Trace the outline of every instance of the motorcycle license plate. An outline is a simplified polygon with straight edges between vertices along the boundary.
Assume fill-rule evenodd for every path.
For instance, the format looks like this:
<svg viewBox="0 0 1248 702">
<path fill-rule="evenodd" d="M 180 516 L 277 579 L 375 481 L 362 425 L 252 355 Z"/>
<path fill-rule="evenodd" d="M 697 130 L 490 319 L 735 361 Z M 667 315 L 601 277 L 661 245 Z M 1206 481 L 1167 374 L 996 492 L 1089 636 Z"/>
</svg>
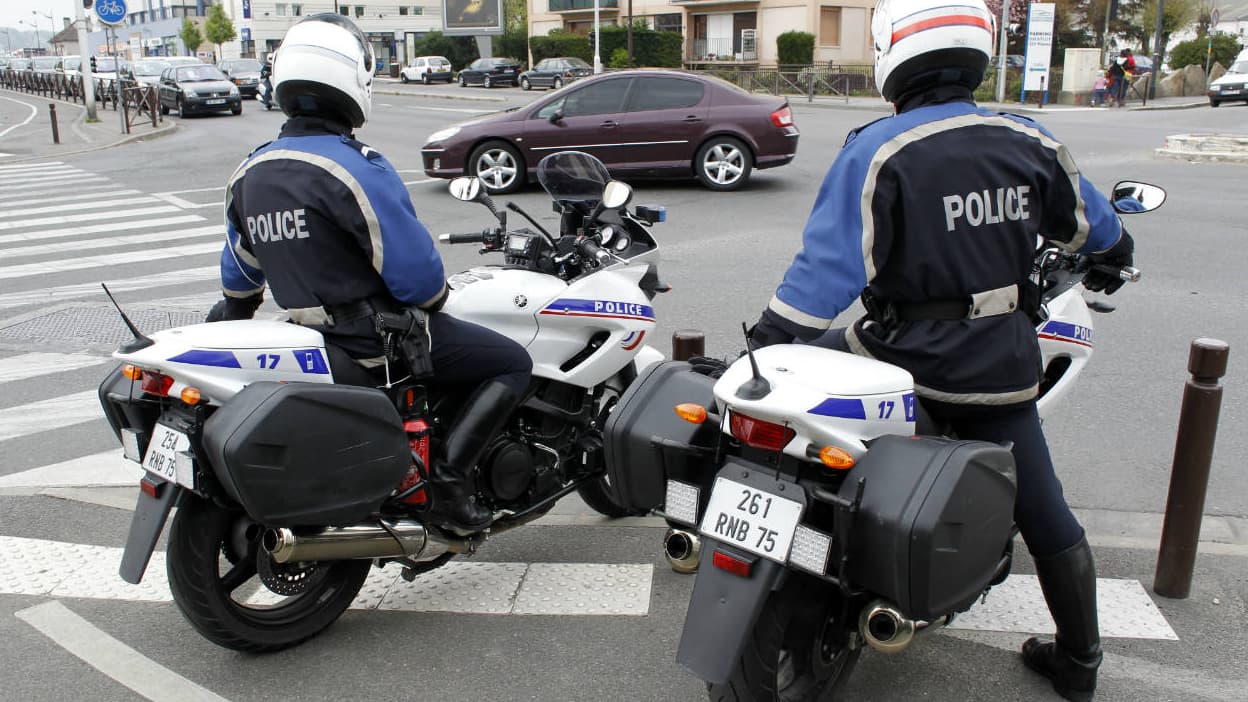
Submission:
<svg viewBox="0 0 1248 702">
<path fill-rule="evenodd" d="M 221 99 L 210 99 L 212 100 L 207 100 L 205 104 L 210 105 L 216 105 L 225 104 L 227 100 Z"/>
<path fill-rule="evenodd" d="M 145 470 L 187 488 L 194 489 L 194 476 L 189 464 L 182 470 L 178 470 L 176 458 L 178 452 L 186 451 L 191 447 L 188 435 L 169 426 L 158 423 L 155 428 L 145 456 L 141 465 Z"/>
<path fill-rule="evenodd" d="M 782 564 L 786 562 L 793 537 L 803 511 L 803 504 L 719 476 L 716 482 L 700 528 L 702 534 L 728 543 L 755 554 Z"/>
</svg>

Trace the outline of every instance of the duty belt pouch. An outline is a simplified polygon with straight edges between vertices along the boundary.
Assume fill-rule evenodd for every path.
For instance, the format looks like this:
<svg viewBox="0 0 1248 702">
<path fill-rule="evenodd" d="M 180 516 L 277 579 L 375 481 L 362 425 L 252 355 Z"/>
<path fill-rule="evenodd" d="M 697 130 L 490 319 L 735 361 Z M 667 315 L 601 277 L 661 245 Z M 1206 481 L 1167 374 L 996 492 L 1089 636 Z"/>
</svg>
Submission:
<svg viewBox="0 0 1248 702">
<path fill-rule="evenodd" d="M 406 363 L 413 382 L 434 376 L 431 352 L 431 341 L 426 313 L 418 308 L 410 307 L 395 313 L 378 312 L 374 318 L 378 333 L 383 338 L 386 357 L 391 358 L 400 357 Z"/>
</svg>

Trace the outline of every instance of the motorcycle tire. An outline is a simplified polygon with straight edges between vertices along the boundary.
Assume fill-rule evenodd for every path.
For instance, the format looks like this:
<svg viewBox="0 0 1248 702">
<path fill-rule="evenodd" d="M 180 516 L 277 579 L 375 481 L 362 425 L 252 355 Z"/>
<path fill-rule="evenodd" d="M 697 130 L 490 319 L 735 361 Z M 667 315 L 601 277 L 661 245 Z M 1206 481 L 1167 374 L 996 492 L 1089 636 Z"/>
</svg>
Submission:
<svg viewBox="0 0 1248 702">
<path fill-rule="evenodd" d="M 845 643 L 856 622 L 841 623 L 842 599 L 838 590 L 831 585 L 802 574 L 793 573 L 781 589 L 770 594 L 729 677 L 723 684 L 708 684 L 708 697 L 713 702 L 834 702 L 861 654 L 861 649 L 850 649 Z"/>
<path fill-rule="evenodd" d="M 647 512 L 641 510 L 634 510 L 626 507 L 617 502 L 612 493 L 608 479 L 604 476 L 578 487 L 578 494 L 585 503 L 592 509 L 602 515 L 611 518 L 618 518 L 643 515 Z"/>
<path fill-rule="evenodd" d="M 262 529 L 241 512 L 229 510 L 205 499 L 192 498 L 181 503 L 170 528 L 167 555 L 167 573 L 175 604 L 192 626 L 209 641 L 226 648 L 254 653 L 278 651 L 301 643 L 324 631 L 347 609 L 362 586 L 372 563 L 367 560 L 317 562 L 290 575 L 282 575 L 283 564 L 267 562 L 266 567 L 275 570 L 297 593 L 287 596 L 276 595 L 257 578 Z M 259 586 L 254 592 L 243 586 L 249 583 Z M 248 604 L 259 596 L 266 604 Z M 281 599 L 271 604 L 269 594 Z"/>
</svg>

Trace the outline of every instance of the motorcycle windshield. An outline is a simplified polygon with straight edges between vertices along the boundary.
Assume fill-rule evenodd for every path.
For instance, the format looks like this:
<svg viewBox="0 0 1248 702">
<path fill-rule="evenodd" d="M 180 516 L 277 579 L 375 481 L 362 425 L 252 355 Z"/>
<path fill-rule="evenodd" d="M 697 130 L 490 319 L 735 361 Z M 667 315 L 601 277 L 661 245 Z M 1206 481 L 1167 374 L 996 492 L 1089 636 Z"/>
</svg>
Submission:
<svg viewBox="0 0 1248 702">
<path fill-rule="evenodd" d="M 607 169 L 599 159 L 587 153 L 576 151 L 564 151 L 549 155 L 542 159 L 538 165 L 537 172 L 538 181 L 555 202 L 578 202 L 592 205 L 600 201 L 606 184 L 610 179 Z"/>
</svg>

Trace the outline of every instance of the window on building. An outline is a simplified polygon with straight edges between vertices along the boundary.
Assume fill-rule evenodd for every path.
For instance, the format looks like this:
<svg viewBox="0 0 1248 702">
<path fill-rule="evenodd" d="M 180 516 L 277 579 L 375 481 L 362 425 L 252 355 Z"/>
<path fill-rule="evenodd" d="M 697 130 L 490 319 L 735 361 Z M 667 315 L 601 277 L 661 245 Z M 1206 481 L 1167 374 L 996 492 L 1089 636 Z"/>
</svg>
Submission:
<svg viewBox="0 0 1248 702">
<path fill-rule="evenodd" d="M 350 6 L 343 5 L 339 7 L 340 14 L 345 16 L 349 16 L 350 12 Z"/>
<path fill-rule="evenodd" d="M 842 7 L 821 6 L 819 44 L 823 46 L 839 47 L 841 43 L 841 29 Z"/>
<path fill-rule="evenodd" d="M 680 32 L 683 30 L 682 21 L 682 15 L 678 13 L 665 14 L 655 15 L 653 19 L 653 26 L 656 31 L 667 31 Z"/>
<path fill-rule="evenodd" d="M 291 16 L 303 16 L 303 8 L 302 4 L 291 4 Z"/>
<path fill-rule="evenodd" d="M 421 6 L 411 6 L 411 14 L 419 16 L 424 14 L 423 13 L 424 8 Z"/>
<path fill-rule="evenodd" d="M 284 4 L 275 4 L 275 15 L 283 17 L 288 15 L 288 5 Z"/>
<path fill-rule="evenodd" d="M 358 5 L 354 7 L 354 14 L 356 18 L 363 18 L 365 7 Z"/>
<path fill-rule="evenodd" d="M 409 7 L 405 6 L 399 6 L 399 16 L 405 16 L 409 15 Z"/>
</svg>

